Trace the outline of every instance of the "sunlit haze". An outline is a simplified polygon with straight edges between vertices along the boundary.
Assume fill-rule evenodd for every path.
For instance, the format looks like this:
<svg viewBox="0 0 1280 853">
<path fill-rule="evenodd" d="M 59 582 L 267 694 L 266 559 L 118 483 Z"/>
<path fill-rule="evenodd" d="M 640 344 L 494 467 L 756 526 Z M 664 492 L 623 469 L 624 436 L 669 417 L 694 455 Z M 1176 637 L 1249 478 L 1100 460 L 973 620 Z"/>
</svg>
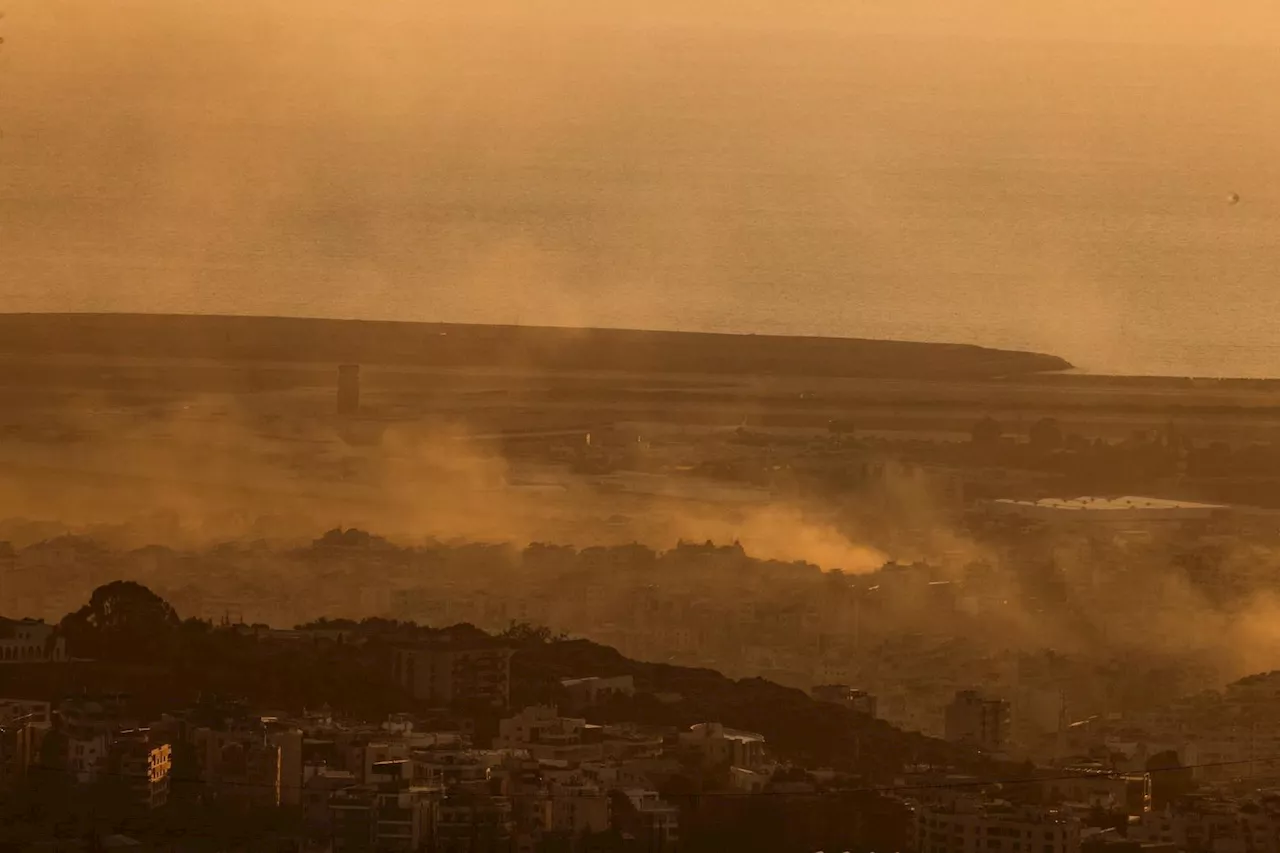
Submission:
<svg viewBox="0 0 1280 853">
<path fill-rule="evenodd" d="M 1157 2 L 1032 4 L 919 2 L 775 3 L 651 4 L 482 4 L 225 2 L 18 0 L 8 5 L 0 67 L 1 302 L 6 311 L 147 311 L 268 314 L 713 330 L 959 341 L 1051 351 L 1090 371 L 1262 376 L 1280 371 L 1271 333 L 1280 310 L 1272 275 L 1280 263 L 1273 227 L 1279 213 L 1280 13 L 1272 2 L 1233 2 L 1208 13 L 1201 4 Z"/>
</svg>

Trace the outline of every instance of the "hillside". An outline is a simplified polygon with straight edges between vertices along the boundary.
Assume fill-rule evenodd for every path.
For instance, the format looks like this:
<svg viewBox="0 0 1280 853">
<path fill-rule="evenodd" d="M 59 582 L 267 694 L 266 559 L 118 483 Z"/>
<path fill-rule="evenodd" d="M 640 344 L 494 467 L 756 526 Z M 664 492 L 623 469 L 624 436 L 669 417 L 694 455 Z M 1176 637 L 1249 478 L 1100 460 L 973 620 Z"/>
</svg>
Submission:
<svg viewBox="0 0 1280 853">
<path fill-rule="evenodd" d="M 633 675 L 637 694 L 629 699 L 619 699 L 586 714 L 593 722 L 634 722 L 683 728 L 699 722 L 713 721 L 764 735 L 771 749 L 780 757 L 811 767 L 831 767 L 861 774 L 870 781 L 886 784 L 904 765 L 921 763 L 975 770 L 985 762 L 972 751 L 945 742 L 897 729 L 885 722 L 834 704 L 816 702 L 804 692 L 758 678 L 733 680 L 711 670 L 640 662 L 626 658 L 615 650 L 583 639 L 556 642 L 524 644 L 513 658 L 513 700 L 535 701 L 555 696 L 553 685 L 568 677 Z"/>
<path fill-rule="evenodd" d="M 323 621 L 311 638 L 297 632 L 273 633 L 266 626 L 217 628 L 196 620 L 181 621 L 167 603 L 139 584 L 118 582 L 99 588 L 91 604 L 61 622 L 70 655 L 80 661 L 66 664 L 18 664 L 0 668 L 0 696 L 53 700 L 82 692 L 124 692 L 151 715 L 188 706 L 207 695 L 239 697 L 258 708 L 299 710 L 324 705 L 367 720 L 406 710 L 425 710 L 392 681 L 391 651 L 397 646 L 449 636 L 453 643 L 496 642 L 491 636 L 468 624 L 439 630 L 383 619 Z M 681 728 L 708 721 L 762 733 L 776 756 L 811 767 L 829 767 L 859 774 L 871 783 L 889 783 L 906 763 L 927 763 L 976 770 L 984 760 L 969 750 L 893 728 L 886 723 L 842 707 L 814 701 L 804 693 L 757 678 L 735 681 L 713 671 L 630 660 L 611 648 L 584 640 L 554 640 L 545 632 L 516 627 L 498 639 L 513 650 L 511 706 L 517 709 L 532 704 L 563 704 L 560 678 L 591 675 L 633 675 L 637 694 L 588 711 L 588 718 L 598 722 L 632 722 Z M 113 629 L 96 628 L 92 615 L 106 605 L 130 616 Z M 329 637 L 336 628 L 352 639 L 336 642 Z"/>
<path fill-rule="evenodd" d="M 0 314 L 0 354 L 34 357 L 78 355 L 84 357 L 334 363 L 348 361 L 369 364 L 426 367 L 623 371 L 633 372 L 906 378 L 980 378 L 1062 370 L 1072 366 L 1055 356 L 960 345 L 867 340 L 600 329 L 582 329 L 287 318 L 108 314 Z"/>
</svg>

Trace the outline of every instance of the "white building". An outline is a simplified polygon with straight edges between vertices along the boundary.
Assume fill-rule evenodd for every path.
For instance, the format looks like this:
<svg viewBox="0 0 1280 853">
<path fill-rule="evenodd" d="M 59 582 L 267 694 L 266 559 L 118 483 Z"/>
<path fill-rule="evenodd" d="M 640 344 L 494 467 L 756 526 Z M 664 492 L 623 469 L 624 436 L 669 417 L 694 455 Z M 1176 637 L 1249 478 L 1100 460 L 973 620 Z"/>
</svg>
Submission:
<svg viewBox="0 0 1280 853">
<path fill-rule="evenodd" d="M 65 662 L 67 658 L 64 638 L 55 635 L 55 626 L 34 619 L 11 620 L 0 617 L 0 664 Z"/>
</svg>

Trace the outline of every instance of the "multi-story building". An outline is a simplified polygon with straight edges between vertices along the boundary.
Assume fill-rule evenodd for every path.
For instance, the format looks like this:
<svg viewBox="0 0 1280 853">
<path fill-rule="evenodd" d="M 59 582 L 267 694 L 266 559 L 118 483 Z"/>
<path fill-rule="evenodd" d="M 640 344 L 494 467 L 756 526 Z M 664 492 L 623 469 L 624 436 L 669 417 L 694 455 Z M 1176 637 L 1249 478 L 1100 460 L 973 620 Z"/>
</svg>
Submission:
<svg viewBox="0 0 1280 853">
<path fill-rule="evenodd" d="M 56 634 L 56 627 L 41 620 L 31 619 L 12 620 L 0 617 L 0 664 L 65 662 L 67 658 L 64 638 Z"/>
<path fill-rule="evenodd" d="M 273 719 L 263 720 L 267 728 L 267 745 L 278 747 L 280 752 L 280 805 L 287 807 L 301 806 L 302 798 L 302 774 L 303 734 L 300 729 Z"/>
<path fill-rule="evenodd" d="M 999 752 L 1007 744 L 1010 725 L 1010 706 L 1007 701 L 984 697 L 979 691 L 964 690 L 956 693 L 955 697 L 945 710 L 944 720 L 945 736 L 948 741 L 967 745 L 991 752 Z"/>
<path fill-rule="evenodd" d="M 346 764 L 347 768 L 355 772 L 361 783 L 373 783 L 378 772 L 385 772 L 386 768 L 379 766 L 391 762 L 402 762 L 407 776 L 412 779 L 413 767 L 411 761 L 412 747 L 409 741 L 403 739 L 393 740 L 385 740 L 379 739 L 366 742 L 358 742 L 350 746 Z"/>
<path fill-rule="evenodd" d="M 634 788 L 623 791 L 636 811 L 627 817 L 632 826 L 626 827 L 640 840 L 639 849 L 650 851 L 671 851 L 679 846 L 679 808 L 661 800 L 657 792 L 645 789 Z"/>
<path fill-rule="evenodd" d="M 60 729 L 66 739 L 66 766 L 80 784 L 95 783 L 106 768 L 106 762 L 117 732 L 137 728 L 136 721 L 129 718 L 124 695 L 105 694 L 100 696 L 82 696 L 62 702 L 58 707 L 55 717 L 60 721 Z"/>
<path fill-rule="evenodd" d="M 563 779 L 551 781 L 549 787 L 550 794 L 546 830 L 573 838 L 586 834 L 602 833 L 610 828 L 610 807 L 608 794 L 602 788 L 585 780 L 576 772 Z"/>
<path fill-rule="evenodd" d="M 700 723 L 692 726 L 689 731 L 680 733 L 679 738 L 681 745 L 699 750 L 706 765 L 726 764 L 751 770 L 762 766 L 766 761 L 765 738 L 760 734 L 727 728 L 719 723 Z"/>
<path fill-rule="evenodd" d="M 443 792 L 439 788 L 412 786 L 399 762 L 381 762 L 374 767 L 374 782 L 348 786 L 332 791 L 328 799 L 331 848 L 336 853 L 352 851 L 377 851 L 381 853 L 416 853 L 427 850 L 433 839 L 437 806 Z"/>
<path fill-rule="evenodd" d="M 124 789 L 130 803 L 146 810 L 151 810 L 163 807 L 168 801 L 172 749 L 171 744 L 153 739 L 149 729 L 133 729 L 117 732 L 108 750 L 106 765 L 110 778 Z"/>
<path fill-rule="evenodd" d="M 22 703 L 25 707 L 38 706 L 27 713 L 46 720 L 55 719 L 61 737 L 62 760 L 74 779 L 81 784 L 109 783 L 124 795 L 124 801 L 131 806 L 149 810 L 161 807 L 167 802 L 172 749 L 171 742 L 161 733 L 136 725 L 127 710 L 125 696 L 114 694 L 94 697 L 84 696 L 62 702 L 54 714 L 49 714 L 47 703 Z M 36 745 L 29 740 L 26 749 L 28 762 L 34 761 Z M 47 731 L 53 730 L 48 722 L 42 726 Z"/>
<path fill-rule="evenodd" d="M 393 653 L 393 676 L 396 682 L 417 699 L 439 707 L 462 706 L 506 707 L 510 698 L 510 660 L 513 650 L 497 642 L 443 642 L 397 649 Z"/>
<path fill-rule="evenodd" d="M 190 737 L 197 753 L 202 779 L 214 797 L 262 806 L 280 806 L 282 798 L 283 749 L 260 721 L 238 721 L 218 727 L 202 727 L 192 730 Z"/>
<path fill-rule="evenodd" d="M 452 791 L 439 803 L 435 828 L 434 846 L 436 853 L 479 853 L 483 851 L 507 851 L 511 849 L 516 830 L 511 802 L 508 798 L 494 796 L 483 790 L 472 788 L 460 788 Z"/>
<path fill-rule="evenodd" d="M 535 758 L 578 762 L 600 760 L 604 755 L 604 731 L 602 726 L 588 724 L 585 719 L 560 716 L 554 706 L 533 706 L 512 717 L 500 721 L 498 734 L 494 741 L 495 748 L 523 750 Z"/>
<path fill-rule="evenodd" d="M 335 791 L 353 788 L 360 784 L 354 773 L 344 770 L 333 769 L 322 765 L 309 765 L 304 767 L 304 777 L 302 793 L 302 812 L 303 824 L 308 833 L 317 837 L 330 837 L 333 833 L 333 813 L 330 807 L 331 797 Z"/>
<path fill-rule="evenodd" d="M 1016 807 L 1004 802 L 984 801 L 977 797 L 957 797 L 946 803 L 918 804 L 914 807 L 910 847 L 916 853 L 1078 853 L 1080 846 L 1080 825 L 1078 820 L 1055 810 L 1035 807 Z"/>
<path fill-rule="evenodd" d="M 36 761 L 45 734 L 51 729 L 52 715 L 50 703 L 41 701 L 0 699 L 0 792 L 8 791 L 19 785 L 29 769 Z"/>
</svg>

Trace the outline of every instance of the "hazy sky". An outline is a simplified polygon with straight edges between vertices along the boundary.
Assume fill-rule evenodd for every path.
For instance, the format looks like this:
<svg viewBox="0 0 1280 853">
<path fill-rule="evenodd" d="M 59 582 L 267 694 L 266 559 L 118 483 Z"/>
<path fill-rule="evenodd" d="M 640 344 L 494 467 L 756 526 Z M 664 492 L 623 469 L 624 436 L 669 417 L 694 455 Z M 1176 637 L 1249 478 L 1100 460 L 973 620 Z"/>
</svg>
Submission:
<svg viewBox="0 0 1280 853">
<path fill-rule="evenodd" d="M 240 0 L 12 0 L 0 25 L 0 310 L 158 310 L 687 328 L 962 340 L 1052 350 L 1089 367 L 1114 370 L 1280 373 L 1280 352 L 1269 349 L 1280 306 L 1273 279 L 1279 265 L 1280 3 L 1248 0 L 1219 4 L 1146 0 L 1051 2 L 912 0 L 631 2 L 481 0 L 467 3 Z"/>
</svg>

